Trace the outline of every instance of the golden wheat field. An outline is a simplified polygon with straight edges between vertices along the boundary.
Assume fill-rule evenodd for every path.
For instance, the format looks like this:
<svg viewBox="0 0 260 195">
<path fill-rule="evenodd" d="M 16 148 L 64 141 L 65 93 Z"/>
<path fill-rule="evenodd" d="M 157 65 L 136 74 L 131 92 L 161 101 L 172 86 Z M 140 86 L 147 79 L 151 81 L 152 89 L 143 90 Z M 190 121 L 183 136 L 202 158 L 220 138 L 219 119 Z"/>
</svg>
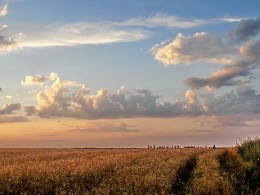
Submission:
<svg viewBox="0 0 260 195">
<path fill-rule="evenodd" d="M 235 187 L 224 174 L 228 173 L 221 171 L 218 157 L 226 151 L 228 151 L 234 161 L 230 163 L 237 162 L 235 149 L 189 148 L 183 149 L 0 149 L 0 194 L 199 194 L 236 194 Z"/>
</svg>

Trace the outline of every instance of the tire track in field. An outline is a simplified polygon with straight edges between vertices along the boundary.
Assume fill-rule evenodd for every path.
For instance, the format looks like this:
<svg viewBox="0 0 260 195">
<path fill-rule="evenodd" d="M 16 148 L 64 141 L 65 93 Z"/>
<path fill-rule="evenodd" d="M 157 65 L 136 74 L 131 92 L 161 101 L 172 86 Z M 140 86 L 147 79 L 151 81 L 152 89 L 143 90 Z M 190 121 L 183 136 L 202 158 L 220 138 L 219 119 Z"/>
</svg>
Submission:
<svg viewBox="0 0 260 195">
<path fill-rule="evenodd" d="M 195 168 L 197 164 L 197 155 L 194 154 L 185 161 L 178 169 L 176 173 L 176 176 L 172 182 L 171 187 L 171 194 L 175 194 L 180 195 L 187 194 L 188 190 L 193 178 L 193 171 Z"/>
</svg>

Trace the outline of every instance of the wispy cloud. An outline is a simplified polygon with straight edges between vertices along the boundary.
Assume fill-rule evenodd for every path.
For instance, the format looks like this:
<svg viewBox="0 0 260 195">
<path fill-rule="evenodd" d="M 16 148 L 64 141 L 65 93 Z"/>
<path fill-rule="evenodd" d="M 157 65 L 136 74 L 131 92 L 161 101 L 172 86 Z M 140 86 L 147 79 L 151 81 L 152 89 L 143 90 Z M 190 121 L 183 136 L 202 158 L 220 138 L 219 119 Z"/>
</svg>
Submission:
<svg viewBox="0 0 260 195">
<path fill-rule="evenodd" d="M 220 20 L 227 22 L 239 22 L 244 19 L 246 18 L 239 18 L 229 17 L 225 17 L 227 18 L 223 18 Z"/>
<path fill-rule="evenodd" d="M 233 127 L 231 128 L 238 127 L 243 127 L 247 126 L 250 127 L 255 126 L 259 126 L 260 119 L 260 115 L 259 114 L 245 113 L 236 113 L 238 114 L 228 115 L 215 115 L 205 116 L 203 117 L 197 121 L 201 126 L 206 126 L 204 125 L 211 126 L 212 126 L 213 130 L 214 128 L 218 128 Z"/>
<path fill-rule="evenodd" d="M 63 24 L 42 24 L 34 26 L 28 25 L 24 25 L 25 29 L 15 35 L 0 35 L 0 52 L 9 52 L 14 50 L 28 47 L 32 48 L 51 47 L 61 47 L 83 45 L 89 45 L 108 44 L 122 42 L 129 42 L 142 40 L 147 38 L 149 35 L 148 31 L 140 29 L 134 28 L 127 28 L 123 25 L 118 25 L 113 22 L 109 21 L 105 21 L 103 22 L 92 23 L 84 22 L 78 22 Z M 4 5 L 0 10 L 0 16 L 6 15 L 8 11 L 8 5 Z M 8 28 L 7 24 L 0 26 L 0 31 Z"/>
<path fill-rule="evenodd" d="M 128 125 L 124 122 L 120 122 L 119 124 L 114 124 L 108 123 L 102 124 L 104 123 L 99 124 L 99 123 L 94 126 L 96 127 L 80 128 L 76 128 L 68 131 L 73 132 L 139 132 L 140 130 L 134 127 Z"/>
<path fill-rule="evenodd" d="M 148 38 L 151 33 L 143 27 L 149 27 L 147 28 L 156 27 L 179 28 L 190 28 L 208 23 L 205 20 L 193 19 L 186 20 L 176 16 L 169 16 L 165 14 L 158 14 L 147 18 L 135 18 L 120 22 L 106 21 L 93 23 L 85 22 L 77 22 L 65 24 L 53 24 L 33 26 L 25 25 L 25 28 L 22 33 L 18 33 L 18 36 L 1 36 L 0 39 L 1 42 L 0 51 L 11 51 L 20 48 L 24 48 L 28 47 L 32 48 L 53 47 L 60 47 L 84 45 L 91 45 L 108 44 L 122 42 L 126 42 L 139 41 Z M 3 29 L 9 26 L 5 25 L 0 28 Z M 4 10 L 5 6 L 1 9 Z"/>
<path fill-rule="evenodd" d="M 40 26 L 24 33 L 21 40 L 21 47 L 48 47 L 67 46 L 71 46 L 91 44 L 93 45 L 114 43 L 121 42 L 125 42 L 138 41 L 144 39 L 148 37 L 148 32 L 144 30 L 136 29 L 126 29 L 120 28 L 115 26 L 110 23 L 87 23 L 81 22 L 83 23 L 58 24 L 54 24 L 46 26 Z"/>
<path fill-rule="evenodd" d="M 21 116 L 0 116 L 0 123 L 17 123 L 22 122 L 26 122 L 30 121 L 25 117 Z"/>
<path fill-rule="evenodd" d="M 151 17 L 141 17 L 130 19 L 124 22 L 118 23 L 121 25 L 135 26 L 150 27 L 148 28 L 157 27 L 177 28 L 190 28 L 203 25 L 204 24 L 208 23 L 208 21 L 197 19 L 190 19 L 186 20 L 176 16 L 170 16 L 166 14 L 157 13 L 157 14 Z"/>
<path fill-rule="evenodd" d="M 106 44 L 122 42 L 126 42 L 139 41 L 148 38 L 150 33 L 146 30 L 144 30 L 144 27 L 157 27 L 180 28 L 189 28 L 205 24 L 207 22 L 203 20 L 195 19 L 185 20 L 180 18 L 176 16 L 169 16 L 165 14 L 157 14 L 153 16 L 146 18 L 135 18 L 120 22 L 108 21 L 99 22 L 95 23 L 81 22 L 70 23 L 66 24 L 56 24 L 42 25 L 31 27 L 27 26 L 21 35 L 19 40 L 14 42 L 19 42 L 19 48 L 34 47 L 34 48 L 47 47 L 61 47 L 70 46 L 85 45 L 92 44 L 90 45 Z M 8 51 L 7 49 L 4 50 Z"/>
</svg>

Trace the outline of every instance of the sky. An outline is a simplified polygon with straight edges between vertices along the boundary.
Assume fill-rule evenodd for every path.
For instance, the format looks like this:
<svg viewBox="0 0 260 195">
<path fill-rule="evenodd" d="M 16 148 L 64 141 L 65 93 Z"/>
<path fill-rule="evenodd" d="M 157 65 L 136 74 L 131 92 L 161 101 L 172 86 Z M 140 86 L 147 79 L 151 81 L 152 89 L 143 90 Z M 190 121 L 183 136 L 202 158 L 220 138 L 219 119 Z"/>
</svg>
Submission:
<svg viewBox="0 0 260 195">
<path fill-rule="evenodd" d="M 260 1 L 256 0 L 205 1 L 201 0 L 156 0 L 152 1 L 94 0 L 43 0 L 0 0 L 0 147 L 144 147 L 148 145 L 213 146 L 233 146 L 241 140 L 260 136 L 260 17 L 259 13 Z"/>
</svg>

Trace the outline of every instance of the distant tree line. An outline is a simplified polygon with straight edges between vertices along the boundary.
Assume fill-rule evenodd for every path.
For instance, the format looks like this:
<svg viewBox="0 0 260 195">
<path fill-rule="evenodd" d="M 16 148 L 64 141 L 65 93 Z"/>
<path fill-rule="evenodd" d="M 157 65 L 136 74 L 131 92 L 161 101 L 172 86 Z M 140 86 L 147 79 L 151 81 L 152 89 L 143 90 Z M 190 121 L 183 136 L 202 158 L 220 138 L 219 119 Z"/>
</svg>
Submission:
<svg viewBox="0 0 260 195">
<path fill-rule="evenodd" d="M 207 145 L 203 147 L 201 146 L 184 146 L 182 147 L 178 145 L 158 145 L 158 146 L 154 144 L 155 145 L 148 145 L 147 148 L 150 149 L 157 149 L 155 148 L 164 149 L 174 149 L 189 148 L 211 148 L 215 149 L 217 148 L 215 144 L 214 143 L 213 147 L 208 147 Z"/>
</svg>

